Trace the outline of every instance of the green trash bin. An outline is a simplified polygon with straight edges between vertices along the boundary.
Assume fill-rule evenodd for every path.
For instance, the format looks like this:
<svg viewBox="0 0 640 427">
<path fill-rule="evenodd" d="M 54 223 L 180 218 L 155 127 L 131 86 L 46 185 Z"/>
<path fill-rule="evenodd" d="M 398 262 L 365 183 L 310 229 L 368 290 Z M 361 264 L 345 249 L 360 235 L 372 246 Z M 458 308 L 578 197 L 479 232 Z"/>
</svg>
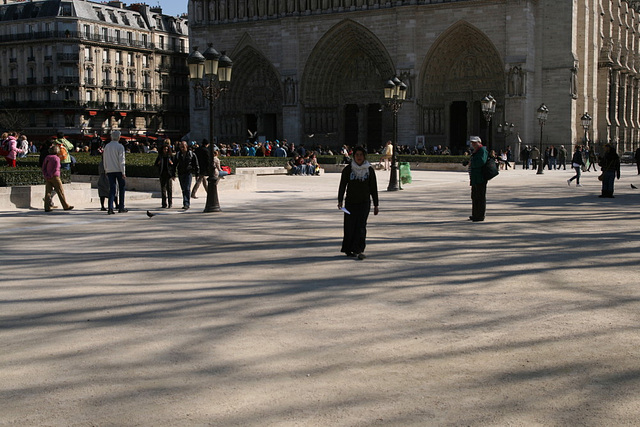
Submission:
<svg viewBox="0 0 640 427">
<path fill-rule="evenodd" d="M 400 182 L 403 184 L 408 184 L 412 183 L 412 180 L 410 168 L 410 164 L 407 162 L 400 162 L 399 164 Z"/>
</svg>

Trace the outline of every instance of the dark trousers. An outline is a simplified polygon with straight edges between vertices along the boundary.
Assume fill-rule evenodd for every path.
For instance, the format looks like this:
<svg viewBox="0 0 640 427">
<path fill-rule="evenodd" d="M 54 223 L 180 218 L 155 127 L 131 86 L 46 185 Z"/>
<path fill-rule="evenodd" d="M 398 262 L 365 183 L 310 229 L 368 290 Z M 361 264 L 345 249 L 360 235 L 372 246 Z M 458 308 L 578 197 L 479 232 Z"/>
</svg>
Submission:
<svg viewBox="0 0 640 427">
<path fill-rule="evenodd" d="M 614 190 L 614 184 L 616 176 L 616 171 L 603 171 L 602 190 L 602 195 L 609 197 L 613 196 Z"/>
<path fill-rule="evenodd" d="M 113 211 L 116 194 L 116 180 L 117 182 L 119 201 L 119 209 L 121 210 L 125 208 L 125 180 L 121 172 L 116 172 L 112 173 L 106 173 L 109 180 L 110 187 L 108 209 L 111 211 Z"/>
<path fill-rule="evenodd" d="M 162 207 L 172 206 L 172 178 L 169 176 L 161 176 L 160 179 L 161 191 L 162 203 Z"/>
<path fill-rule="evenodd" d="M 192 175 L 190 172 L 189 174 L 179 175 L 178 177 L 180 184 L 182 192 L 183 198 L 183 207 L 190 207 L 190 195 L 192 179 Z"/>
<path fill-rule="evenodd" d="M 366 229 L 367 221 L 370 211 L 370 204 L 368 201 L 367 203 L 351 205 L 345 205 L 345 207 L 351 214 L 344 214 L 344 235 L 342 245 L 341 252 L 347 253 L 350 252 L 356 254 L 363 253 L 366 245 Z"/>
<path fill-rule="evenodd" d="M 472 218 L 481 220 L 485 218 L 486 204 L 486 195 L 487 183 L 485 182 L 481 184 L 472 185 L 471 189 L 472 209 Z"/>
</svg>

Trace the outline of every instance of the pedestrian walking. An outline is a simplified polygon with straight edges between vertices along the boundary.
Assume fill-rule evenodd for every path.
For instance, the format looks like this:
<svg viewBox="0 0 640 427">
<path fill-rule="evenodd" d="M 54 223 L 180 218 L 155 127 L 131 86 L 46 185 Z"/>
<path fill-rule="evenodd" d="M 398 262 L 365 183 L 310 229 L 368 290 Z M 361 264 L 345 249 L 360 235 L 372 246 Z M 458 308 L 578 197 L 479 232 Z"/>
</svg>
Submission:
<svg viewBox="0 0 640 427">
<path fill-rule="evenodd" d="M 176 169 L 182 192 L 183 198 L 183 205 L 182 209 L 187 210 L 190 208 L 190 194 L 192 179 L 192 174 L 199 174 L 199 167 L 197 158 L 193 151 L 188 150 L 187 143 L 183 141 L 178 143 L 179 151 L 175 157 Z"/>
<path fill-rule="evenodd" d="M 582 154 L 582 146 L 576 145 L 574 153 L 572 159 L 572 166 L 576 173 L 573 177 L 567 180 L 567 183 L 570 187 L 572 180 L 576 180 L 576 187 L 583 187 L 580 183 L 581 172 L 583 165 L 584 167 L 584 162 Z"/>
<path fill-rule="evenodd" d="M 343 238 L 341 251 L 349 257 L 356 257 L 361 260 L 366 258 L 364 252 L 366 245 L 366 228 L 372 200 L 374 207 L 374 216 L 379 214 L 379 205 L 376 176 L 374 169 L 366 159 L 366 152 L 363 147 L 357 146 L 352 153 L 353 159 L 342 171 L 338 194 L 338 209 L 343 209 L 344 201 L 344 211 Z"/>
<path fill-rule="evenodd" d="M 45 181 L 45 189 L 44 208 L 45 212 L 52 212 L 52 205 L 51 201 L 53 188 L 55 190 L 62 205 L 65 210 L 72 210 L 74 206 L 69 205 L 66 200 L 60 176 L 61 163 L 58 156 L 59 152 L 59 147 L 55 144 L 49 148 L 49 155 L 45 157 L 42 167 L 42 170 Z"/>
<path fill-rule="evenodd" d="M 562 166 L 563 170 L 566 170 L 566 165 L 567 151 L 564 145 L 560 145 L 560 147 L 558 150 L 558 160 L 557 158 L 558 164 L 558 171 Z"/>
<path fill-rule="evenodd" d="M 172 206 L 172 182 L 175 178 L 175 159 L 170 143 L 165 142 L 162 147 L 160 152 L 156 158 L 155 165 L 158 170 L 161 189 L 162 205 L 160 207 L 170 209 Z"/>
<path fill-rule="evenodd" d="M 206 192 L 208 192 L 208 180 L 207 182 L 211 167 L 211 159 L 209 146 L 210 144 L 207 139 L 203 139 L 202 145 L 195 149 L 194 152 L 197 158 L 200 172 L 196 175 L 196 179 L 191 194 L 191 198 L 197 199 L 197 191 L 201 183 Z"/>
</svg>

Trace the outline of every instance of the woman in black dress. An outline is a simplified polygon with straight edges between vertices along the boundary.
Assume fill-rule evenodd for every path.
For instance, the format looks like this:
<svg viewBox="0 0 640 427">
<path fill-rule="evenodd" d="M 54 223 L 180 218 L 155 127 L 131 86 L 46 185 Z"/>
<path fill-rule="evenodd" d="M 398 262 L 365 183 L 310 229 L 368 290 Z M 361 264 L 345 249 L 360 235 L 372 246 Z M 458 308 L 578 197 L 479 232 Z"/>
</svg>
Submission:
<svg viewBox="0 0 640 427">
<path fill-rule="evenodd" d="M 366 258 L 364 251 L 366 244 L 366 226 L 372 199 L 374 207 L 374 215 L 379 214 L 377 183 L 374 169 L 366 159 L 366 151 L 361 147 L 356 147 L 353 152 L 353 160 L 342 171 L 338 195 L 338 209 L 342 209 L 344 199 L 344 207 L 346 211 L 344 215 L 344 234 L 341 251 L 350 257 L 356 257 L 361 260 Z M 346 190 L 346 199 L 344 196 Z"/>
</svg>

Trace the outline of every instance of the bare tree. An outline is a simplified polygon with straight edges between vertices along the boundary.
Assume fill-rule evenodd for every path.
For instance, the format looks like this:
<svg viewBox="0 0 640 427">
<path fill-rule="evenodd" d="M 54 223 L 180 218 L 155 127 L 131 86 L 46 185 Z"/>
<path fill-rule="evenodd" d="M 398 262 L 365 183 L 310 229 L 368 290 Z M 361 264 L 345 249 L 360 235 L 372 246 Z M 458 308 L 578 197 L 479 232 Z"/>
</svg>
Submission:
<svg viewBox="0 0 640 427">
<path fill-rule="evenodd" d="M 15 109 L 4 109 L 0 111 L 0 128 L 6 130 L 21 132 L 27 127 L 28 123 L 28 118 L 26 114 L 21 110 Z"/>
</svg>

